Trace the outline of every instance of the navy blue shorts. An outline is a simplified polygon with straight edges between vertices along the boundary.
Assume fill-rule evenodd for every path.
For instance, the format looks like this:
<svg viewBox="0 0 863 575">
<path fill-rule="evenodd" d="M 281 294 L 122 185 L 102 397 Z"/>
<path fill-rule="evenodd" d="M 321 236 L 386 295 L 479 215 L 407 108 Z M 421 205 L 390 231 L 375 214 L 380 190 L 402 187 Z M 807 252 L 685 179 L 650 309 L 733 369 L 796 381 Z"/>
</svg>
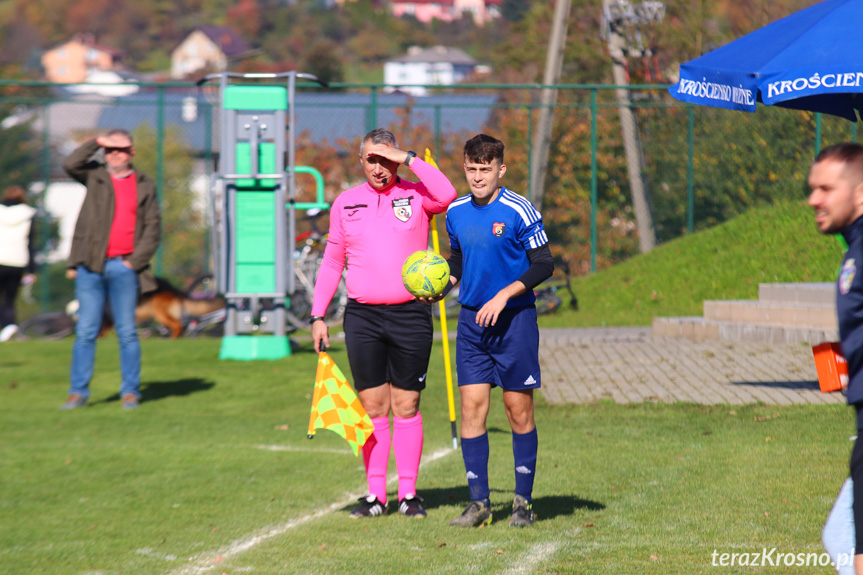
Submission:
<svg viewBox="0 0 863 575">
<path fill-rule="evenodd" d="M 457 332 L 456 361 L 459 386 L 483 383 L 490 383 L 503 389 L 514 391 L 537 388 L 541 386 L 539 359 L 539 334 L 535 305 L 517 308 L 507 308 L 502 311 L 495 326 L 481 327 L 475 323 L 477 312 L 464 307 L 460 310 Z"/>
<path fill-rule="evenodd" d="M 431 352 L 433 333 L 431 305 L 417 301 L 391 305 L 377 305 L 363 304 L 351 299 L 346 306 L 343 325 L 345 333 L 347 352 L 355 388 L 361 390 L 377 387 L 389 382 L 395 387 L 412 391 L 422 391 L 425 387 L 427 370 Z"/>
</svg>

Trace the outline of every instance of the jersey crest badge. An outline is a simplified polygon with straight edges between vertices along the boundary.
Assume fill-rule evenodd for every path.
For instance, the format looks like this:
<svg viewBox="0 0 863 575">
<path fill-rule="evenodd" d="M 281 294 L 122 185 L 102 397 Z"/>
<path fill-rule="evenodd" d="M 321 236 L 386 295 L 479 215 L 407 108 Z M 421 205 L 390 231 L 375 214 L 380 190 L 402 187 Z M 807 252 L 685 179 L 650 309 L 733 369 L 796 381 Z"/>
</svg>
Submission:
<svg viewBox="0 0 863 575">
<path fill-rule="evenodd" d="M 493 234 L 497 237 L 501 237 L 504 233 L 505 229 L 505 223 L 501 223 L 495 222 L 492 229 Z"/>
<path fill-rule="evenodd" d="M 393 211 L 396 217 L 402 222 L 406 222 L 412 217 L 412 210 L 410 202 L 411 198 L 401 198 L 392 200 Z"/>
<path fill-rule="evenodd" d="M 843 265 L 840 272 L 838 284 L 839 290 L 842 295 L 849 293 L 856 274 L 856 268 L 855 259 L 849 258 Z"/>
</svg>

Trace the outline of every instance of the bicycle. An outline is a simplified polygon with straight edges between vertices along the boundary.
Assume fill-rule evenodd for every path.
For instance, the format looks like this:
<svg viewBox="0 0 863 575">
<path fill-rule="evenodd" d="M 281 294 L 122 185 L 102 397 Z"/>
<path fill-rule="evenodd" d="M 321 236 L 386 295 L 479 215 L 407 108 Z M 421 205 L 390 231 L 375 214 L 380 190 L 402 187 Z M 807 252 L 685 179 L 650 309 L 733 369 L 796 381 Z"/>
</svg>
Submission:
<svg viewBox="0 0 863 575">
<path fill-rule="evenodd" d="M 536 297 L 536 303 L 537 315 L 543 315 L 556 312 L 561 307 L 563 300 L 557 293 L 562 287 L 567 291 L 570 297 L 570 307 L 577 312 L 578 308 L 578 299 L 571 286 L 571 278 L 570 267 L 568 261 L 562 257 L 555 257 L 555 267 L 563 272 L 565 278 L 563 286 L 557 285 L 548 286 L 541 289 L 533 290 Z"/>
<path fill-rule="evenodd" d="M 23 340 L 38 338 L 57 340 L 68 336 L 74 333 L 75 327 L 75 319 L 65 312 L 46 312 L 35 316 L 21 323 L 16 338 Z"/>
</svg>

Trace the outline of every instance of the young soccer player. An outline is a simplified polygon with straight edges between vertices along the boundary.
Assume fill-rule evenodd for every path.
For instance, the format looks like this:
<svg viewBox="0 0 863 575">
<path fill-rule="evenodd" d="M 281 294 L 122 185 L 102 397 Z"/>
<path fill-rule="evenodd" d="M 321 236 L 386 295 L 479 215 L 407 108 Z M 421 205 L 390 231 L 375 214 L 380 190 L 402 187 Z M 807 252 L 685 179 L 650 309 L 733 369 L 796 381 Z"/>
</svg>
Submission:
<svg viewBox="0 0 863 575">
<path fill-rule="evenodd" d="M 492 387 L 502 387 L 504 407 L 512 430 L 515 477 L 515 494 L 509 526 L 524 527 L 533 525 L 532 493 L 536 469 L 538 440 L 534 419 L 533 391 L 542 384 L 538 356 L 539 336 L 533 288 L 552 275 L 553 263 L 540 213 L 524 198 L 499 185 L 506 171 L 503 142 L 481 133 L 465 143 L 464 168 L 470 193 L 455 200 L 448 208 L 446 225 L 450 240 L 451 287 L 461 281 L 459 300 L 461 305 L 457 333 L 457 368 L 462 417 L 461 432 L 462 449 L 471 501 L 463 513 L 449 524 L 464 527 L 474 527 L 491 523 L 488 474 L 489 442 L 486 424 Z"/>
</svg>

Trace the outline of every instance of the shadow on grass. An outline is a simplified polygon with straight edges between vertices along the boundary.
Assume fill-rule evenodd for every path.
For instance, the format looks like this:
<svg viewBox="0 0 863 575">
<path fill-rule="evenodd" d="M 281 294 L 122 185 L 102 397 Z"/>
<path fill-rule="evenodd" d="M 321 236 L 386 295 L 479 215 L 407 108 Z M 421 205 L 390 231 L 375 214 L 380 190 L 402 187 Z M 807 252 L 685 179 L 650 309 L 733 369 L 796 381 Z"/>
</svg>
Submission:
<svg viewBox="0 0 863 575">
<path fill-rule="evenodd" d="M 602 503 L 577 497 L 573 495 L 553 495 L 534 498 L 533 503 L 535 512 L 539 521 L 550 519 L 560 516 L 572 516 L 579 510 L 596 511 L 604 510 L 606 506 Z M 460 509 L 465 507 L 470 503 L 469 492 L 467 486 L 459 486 L 424 489 L 419 489 L 419 494 L 423 499 L 423 507 L 428 510 L 448 506 L 455 506 Z M 491 488 L 492 512 L 494 517 L 508 519 L 512 511 L 512 492 L 507 490 Z M 394 494 L 389 494 L 392 500 L 388 502 L 389 513 L 397 513 L 398 506 Z M 358 502 L 343 506 L 342 511 L 349 512 L 357 506 Z"/>
<path fill-rule="evenodd" d="M 779 381 L 757 382 L 732 382 L 732 385 L 748 387 L 759 387 L 798 390 L 806 390 L 808 389 L 817 391 L 820 390 L 818 381 L 804 381 Z"/>
<path fill-rule="evenodd" d="M 156 401 L 168 397 L 185 396 L 198 392 L 207 391 L 214 387 L 215 383 L 199 378 L 187 378 L 173 381 L 149 382 L 142 385 L 141 392 L 141 403 Z M 118 392 L 102 400 L 91 402 L 91 406 L 101 403 L 108 403 L 120 401 L 120 393 Z"/>
</svg>

